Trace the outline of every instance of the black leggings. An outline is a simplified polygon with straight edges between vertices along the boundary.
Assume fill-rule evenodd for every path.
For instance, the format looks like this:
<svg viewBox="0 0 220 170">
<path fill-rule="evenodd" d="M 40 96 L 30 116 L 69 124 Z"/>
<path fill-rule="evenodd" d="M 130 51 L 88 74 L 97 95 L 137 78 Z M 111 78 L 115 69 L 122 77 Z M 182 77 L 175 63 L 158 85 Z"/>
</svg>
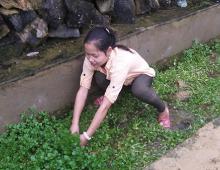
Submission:
<svg viewBox="0 0 220 170">
<path fill-rule="evenodd" d="M 135 78 L 131 85 L 131 90 L 133 95 L 142 101 L 149 104 L 153 106 L 157 109 L 159 113 L 163 112 L 165 109 L 165 104 L 159 97 L 155 92 L 152 87 L 153 78 L 145 74 L 142 74 Z M 97 84 L 101 89 L 106 90 L 110 82 L 110 81 L 106 79 L 106 75 L 102 73 L 97 71 L 94 76 Z"/>
</svg>

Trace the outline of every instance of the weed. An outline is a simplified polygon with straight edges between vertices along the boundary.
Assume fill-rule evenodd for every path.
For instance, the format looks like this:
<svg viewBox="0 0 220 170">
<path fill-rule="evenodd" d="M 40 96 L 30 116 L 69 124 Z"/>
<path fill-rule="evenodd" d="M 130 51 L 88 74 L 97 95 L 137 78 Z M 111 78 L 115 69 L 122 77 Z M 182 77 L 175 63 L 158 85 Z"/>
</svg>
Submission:
<svg viewBox="0 0 220 170">
<path fill-rule="evenodd" d="M 217 55 L 215 62 L 210 62 L 210 57 L 213 53 L 220 54 L 220 41 L 216 40 L 208 44 L 203 44 L 194 42 L 192 47 L 179 56 L 180 60 L 175 60 L 173 66 L 166 70 L 157 70 L 158 74 L 154 83 L 154 87 L 161 97 L 174 107 L 180 109 L 188 111 L 192 114 L 194 118 L 190 127 L 184 130 L 166 130 L 161 128 L 158 124 L 156 118 L 155 110 L 151 107 L 134 98 L 128 90 L 123 91 L 117 102 L 110 110 L 105 120 L 91 141 L 89 146 L 83 148 L 79 146 L 79 136 L 70 134 L 69 130 L 71 119 L 70 113 L 64 118 L 60 119 L 50 116 L 46 113 L 42 112 L 31 114 L 23 114 L 21 117 L 22 121 L 18 124 L 8 126 L 7 131 L 0 136 L 0 169 L 66 169 L 97 169 L 140 169 L 154 161 L 171 149 L 175 147 L 193 134 L 202 126 L 209 121 L 219 116 L 220 112 L 220 98 L 219 94 L 220 80 L 219 76 L 212 76 L 220 70 L 219 59 L 219 55 Z M 168 96 L 176 93 L 179 90 L 175 83 L 180 79 L 188 85 L 188 89 L 192 94 L 189 100 L 183 102 L 175 99 L 171 100 Z M 87 106 L 82 115 L 80 127 L 81 131 L 86 130 L 96 110 L 91 104 Z"/>
</svg>

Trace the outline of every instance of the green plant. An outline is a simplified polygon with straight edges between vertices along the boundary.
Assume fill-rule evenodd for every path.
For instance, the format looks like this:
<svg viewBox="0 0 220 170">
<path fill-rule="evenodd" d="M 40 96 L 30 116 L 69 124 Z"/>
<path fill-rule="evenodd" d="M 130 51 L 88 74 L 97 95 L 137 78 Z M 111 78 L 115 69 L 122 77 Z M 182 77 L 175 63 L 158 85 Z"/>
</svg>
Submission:
<svg viewBox="0 0 220 170">
<path fill-rule="evenodd" d="M 26 114 L 22 114 L 20 123 L 8 126 L 7 131 L 0 135 L 0 168 L 5 170 L 22 169 L 38 170 L 45 169 L 61 169 L 66 170 L 71 169 L 96 169 L 121 169 L 140 169 L 154 161 L 162 155 L 192 135 L 199 128 L 209 121 L 220 116 L 220 93 L 219 89 L 220 85 L 220 76 L 212 76 L 219 73 L 220 67 L 217 57 L 214 63 L 210 61 L 210 56 L 214 53 L 219 54 L 220 48 L 220 41 L 216 40 L 209 44 L 203 44 L 195 42 L 192 47 L 179 56 L 180 60 L 175 60 L 173 66 L 163 71 L 157 70 L 158 74 L 153 85 L 162 98 L 168 102 L 172 107 L 190 112 L 194 118 L 189 127 L 183 130 L 167 130 L 163 129 L 158 125 L 156 111 L 151 107 L 133 97 L 129 91 L 123 91 L 117 102 L 110 110 L 105 120 L 91 141 L 89 146 L 83 148 L 79 146 L 79 135 L 71 135 L 69 129 L 71 118 L 70 112 L 65 118 L 59 119 L 51 116 L 44 112 Z M 182 79 L 188 85 L 188 89 L 191 93 L 190 99 L 184 102 L 169 98 L 179 90 L 175 82 Z M 80 126 L 81 131 L 85 130 L 90 122 L 96 109 L 91 103 L 85 109 L 82 115 Z"/>
</svg>

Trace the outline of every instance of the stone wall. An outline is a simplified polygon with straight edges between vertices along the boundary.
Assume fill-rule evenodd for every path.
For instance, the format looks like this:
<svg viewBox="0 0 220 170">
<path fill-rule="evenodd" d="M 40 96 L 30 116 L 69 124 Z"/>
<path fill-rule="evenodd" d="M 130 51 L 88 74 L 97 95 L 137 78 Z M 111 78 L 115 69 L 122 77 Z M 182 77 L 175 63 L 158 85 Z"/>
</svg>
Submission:
<svg viewBox="0 0 220 170">
<path fill-rule="evenodd" d="M 21 42 L 32 46 L 36 46 L 49 37 L 64 38 L 75 38 L 79 37 L 83 29 L 95 24 L 104 25 L 108 25 L 112 23 L 120 23 L 131 24 L 135 22 L 136 16 L 148 14 L 155 11 L 161 7 L 165 8 L 171 6 L 174 1 L 168 0 L 0 0 L 0 40 L 9 34 L 12 34 L 18 38 Z"/>
</svg>

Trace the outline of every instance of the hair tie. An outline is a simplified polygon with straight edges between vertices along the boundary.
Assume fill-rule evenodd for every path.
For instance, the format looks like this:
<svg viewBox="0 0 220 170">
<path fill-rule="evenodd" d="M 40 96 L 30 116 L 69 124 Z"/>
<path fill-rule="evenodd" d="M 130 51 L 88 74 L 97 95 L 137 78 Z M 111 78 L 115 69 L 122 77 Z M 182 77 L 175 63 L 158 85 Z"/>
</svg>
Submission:
<svg viewBox="0 0 220 170">
<path fill-rule="evenodd" d="M 105 28 L 105 29 L 110 35 L 110 32 L 108 28 Z"/>
</svg>

